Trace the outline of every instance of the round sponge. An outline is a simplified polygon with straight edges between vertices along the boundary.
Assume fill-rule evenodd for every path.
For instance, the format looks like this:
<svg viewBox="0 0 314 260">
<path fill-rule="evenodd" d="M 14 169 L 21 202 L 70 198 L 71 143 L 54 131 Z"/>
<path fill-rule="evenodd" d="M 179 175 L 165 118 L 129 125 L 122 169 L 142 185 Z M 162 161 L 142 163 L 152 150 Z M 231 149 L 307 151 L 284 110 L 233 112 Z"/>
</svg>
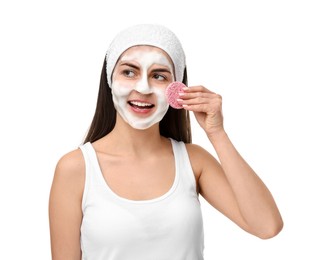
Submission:
<svg viewBox="0 0 314 260">
<path fill-rule="evenodd" d="M 170 106 L 176 109 L 181 109 L 183 108 L 182 105 L 177 102 L 177 99 L 181 97 L 179 97 L 179 92 L 183 92 L 183 88 L 187 86 L 181 82 L 174 81 L 176 82 L 173 82 L 167 86 L 165 93 L 167 100 Z"/>
</svg>

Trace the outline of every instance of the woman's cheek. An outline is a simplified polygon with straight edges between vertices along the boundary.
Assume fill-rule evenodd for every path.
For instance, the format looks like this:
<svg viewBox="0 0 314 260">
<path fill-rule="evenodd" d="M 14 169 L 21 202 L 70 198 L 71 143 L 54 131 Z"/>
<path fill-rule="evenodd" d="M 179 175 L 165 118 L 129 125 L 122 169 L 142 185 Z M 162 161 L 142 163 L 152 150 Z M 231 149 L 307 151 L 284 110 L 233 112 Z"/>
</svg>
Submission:
<svg viewBox="0 0 314 260">
<path fill-rule="evenodd" d="M 114 81 L 112 84 L 112 94 L 116 96 L 117 98 L 120 97 L 125 97 L 129 95 L 133 89 L 134 87 L 129 85 L 124 82 Z"/>
<path fill-rule="evenodd" d="M 166 87 L 154 87 L 153 90 L 155 94 L 157 99 L 158 107 L 162 108 L 163 107 L 167 107 L 168 109 L 168 105 L 167 100 L 165 95 L 165 91 Z"/>
</svg>

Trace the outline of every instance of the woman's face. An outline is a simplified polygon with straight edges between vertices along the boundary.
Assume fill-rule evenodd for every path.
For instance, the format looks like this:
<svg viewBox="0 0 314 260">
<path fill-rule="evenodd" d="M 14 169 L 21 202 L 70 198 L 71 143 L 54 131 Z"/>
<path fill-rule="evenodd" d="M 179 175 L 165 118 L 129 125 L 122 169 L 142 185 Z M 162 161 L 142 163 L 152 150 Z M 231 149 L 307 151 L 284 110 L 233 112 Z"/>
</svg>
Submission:
<svg viewBox="0 0 314 260">
<path fill-rule="evenodd" d="M 165 89 L 170 83 L 174 81 L 174 75 L 173 66 L 171 60 L 165 52 L 157 47 L 147 46 L 134 46 L 125 51 L 121 56 L 115 67 L 112 78 L 112 91 L 113 101 L 116 109 L 122 118 L 134 128 L 139 129 L 146 129 L 161 121 L 167 111 L 169 106 L 166 100 L 165 93 Z"/>
</svg>

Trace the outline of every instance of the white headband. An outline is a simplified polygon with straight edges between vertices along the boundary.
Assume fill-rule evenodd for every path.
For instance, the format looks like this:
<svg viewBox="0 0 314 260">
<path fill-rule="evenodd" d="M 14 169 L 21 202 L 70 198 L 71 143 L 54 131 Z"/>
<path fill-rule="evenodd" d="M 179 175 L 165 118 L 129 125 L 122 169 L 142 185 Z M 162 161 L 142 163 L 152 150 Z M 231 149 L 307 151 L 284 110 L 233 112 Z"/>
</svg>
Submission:
<svg viewBox="0 0 314 260">
<path fill-rule="evenodd" d="M 111 86 L 111 81 L 112 73 L 117 62 L 122 53 L 132 46 L 143 45 L 148 45 L 152 46 L 157 47 L 165 51 L 170 57 L 174 65 L 175 75 L 175 81 L 181 81 L 183 80 L 185 65 L 185 55 L 182 47 L 180 42 L 174 33 L 164 26 L 151 24 L 141 24 L 130 27 L 123 31 L 118 34 L 114 39 L 108 49 L 106 56 L 107 66 L 106 70 L 107 74 L 107 80 L 110 88 Z"/>
</svg>

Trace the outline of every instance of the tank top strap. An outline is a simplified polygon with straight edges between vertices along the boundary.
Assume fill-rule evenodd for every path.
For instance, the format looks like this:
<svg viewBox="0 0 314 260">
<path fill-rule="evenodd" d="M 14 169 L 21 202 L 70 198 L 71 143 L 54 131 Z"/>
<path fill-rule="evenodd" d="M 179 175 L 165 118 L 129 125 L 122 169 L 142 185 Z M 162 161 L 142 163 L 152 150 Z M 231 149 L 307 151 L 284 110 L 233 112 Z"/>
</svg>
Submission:
<svg viewBox="0 0 314 260">
<path fill-rule="evenodd" d="M 177 159 L 176 167 L 178 168 L 178 172 L 180 173 L 180 177 L 185 184 L 191 187 L 196 191 L 196 182 L 195 177 L 190 161 L 188 153 L 186 148 L 186 144 L 185 143 L 181 141 L 179 142 L 175 140 L 171 139 L 169 140 L 171 140 L 175 155 Z"/>
<path fill-rule="evenodd" d="M 82 152 L 85 162 L 85 184 L 82 202 L 82 207 L 84 208 L 86 203 L 87 195 L 91 186 L 96 185 L 98 184 L 96 183 L 100 183 L 104 180 L 101 179 L 102 175 L 100 171 L 97 156 L 95 151 L 91 143 L 89 142 L 79 146 Z"/>
</svg>

